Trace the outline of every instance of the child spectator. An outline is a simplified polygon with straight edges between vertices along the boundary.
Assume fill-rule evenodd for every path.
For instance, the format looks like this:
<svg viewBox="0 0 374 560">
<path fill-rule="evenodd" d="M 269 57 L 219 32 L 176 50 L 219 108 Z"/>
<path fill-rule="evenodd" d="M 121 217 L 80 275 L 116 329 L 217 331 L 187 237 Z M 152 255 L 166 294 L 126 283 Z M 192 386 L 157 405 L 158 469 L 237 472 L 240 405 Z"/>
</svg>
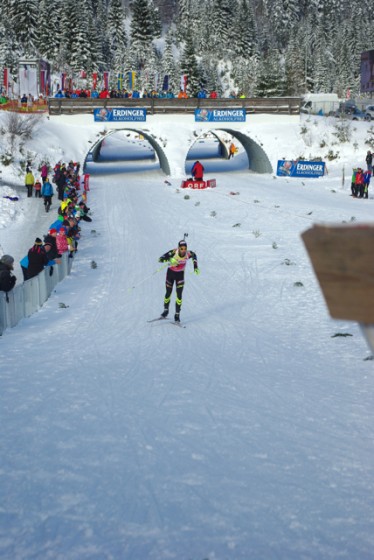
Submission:
<svg viewBox="0 0 374 560">
<path fill-rule="evenodd" d="M 35 197 L 37 198 L 41 198 L 41 186 L 42 188 L 41 182 L 37 179 L 34 184 Z"/>
</svg>

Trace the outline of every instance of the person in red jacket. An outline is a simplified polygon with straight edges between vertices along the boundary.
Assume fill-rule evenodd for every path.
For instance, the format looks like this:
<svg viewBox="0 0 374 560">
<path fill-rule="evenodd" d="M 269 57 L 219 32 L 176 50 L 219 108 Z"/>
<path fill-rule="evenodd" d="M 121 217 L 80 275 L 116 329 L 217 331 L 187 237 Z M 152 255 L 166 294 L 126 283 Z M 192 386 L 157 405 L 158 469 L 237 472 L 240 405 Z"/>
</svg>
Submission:
<svg viewBox="0 0 374 560">
<path fill-rule="evenodd" d="M 364 179 L 363 170 L 359 167 L 356 174 L 355 183 L 355 194 L 354 196 L 361 198 L 363 197 L 364 193 Z"/>
<path fill-rule="evenodd" d="M 204 167 L 201 163 L 197 160 L 194 164 L 191 170 L 191 173 L 194 178 L 195 181 L 203 181 Z"/>
</svg>

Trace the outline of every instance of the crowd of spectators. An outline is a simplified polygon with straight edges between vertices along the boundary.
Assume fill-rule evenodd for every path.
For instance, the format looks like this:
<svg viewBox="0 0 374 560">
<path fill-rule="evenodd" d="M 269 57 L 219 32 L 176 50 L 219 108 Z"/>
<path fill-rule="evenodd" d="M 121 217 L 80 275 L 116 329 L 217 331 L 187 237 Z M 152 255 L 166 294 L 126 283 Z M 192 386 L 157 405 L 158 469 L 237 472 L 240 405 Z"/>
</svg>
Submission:
<svg viewBox="0 0 374 560">
<path fill-rule="evenodd" d="M 53 274 L 53 267 L 61 263 L 61 257 L 63 253 L 68 253 L 69 258 L 73 258 L 78 250 L 78 245 L 81 234 L 80 221 L 91 222 L 90 211 L 86 204 L 86 191 L 81 192 L 81 184 L 79 172 L 80 164 L 71 161 L 68 165 L 59 161 L 52 170 L 47 163 L 43 163 L 39 169 L 41 178 L 34 181 L 31 187 L 31 193 L 34 191 L 36 199 L 43 197 L 46 213 L 50 210 L 52 199 L 56 191 L 58 202 L 56 206 L 57 216 L 50 225 L 47 233 L 41 238 L 37 237 L 25 256 L 20 261 L 24 281 L 38 275 L 44 268 L 49 267 L 49 275 Z M 13 273 L 14 259 L 11 255 L 3 255 L 0 260 L 0 291 L 10 292 L 16 283 L 16 278 Z M 30 160 L 26 169 L 26 176 L 33 176 Z M 49 175 L 52 175 L 52 181 L 49 180 Z M 28 192 L 30 188 L 27 184 Z M 56 185 L 55 189 L 52 183 Z"/>
<path fill-rule="evenodd" d="M 355 198 L 368 198 L 368 191 L 373 170 L 373 153 L 372 154 L 369 149 L 367 153 L 366 158 L 367 169 L 365 170 L 359 167 L 353 169 L 352 177 L 351 182 L 351 195 Z"/>
<path fill-rule="evenodd" d="M 98 98 L 102 99 L 117 98 L 131 98 L 135 99 L 146 98 L 155 98 L 159 99 L 166 98 L 172 99 L 174 98 L 183 99 L 191 97 L 183 90 L 181 88 L 177 94 L 171 89 L 158 91 L 154 89 L 150 90 L 145 89 L 141 91 L 137 90 L 117 89 L 113 88 L 109 89 L 104 88 L 99 91 L 96 89 L 91 90 L 83 88 L 78 88 L 71 90 L 63 90 L 59 89 L 55 95 L 56 98 Z M 205 88 L 201 88 L 196 95 L 192 97 L 205 99 L 206 98 L 215 99 L 221 97 L 216 90 L 209 91 Z M 246 96 L 242 92 L 236 93 L 233 90 L 227 98 L 245 98 Z"/>
</svg>

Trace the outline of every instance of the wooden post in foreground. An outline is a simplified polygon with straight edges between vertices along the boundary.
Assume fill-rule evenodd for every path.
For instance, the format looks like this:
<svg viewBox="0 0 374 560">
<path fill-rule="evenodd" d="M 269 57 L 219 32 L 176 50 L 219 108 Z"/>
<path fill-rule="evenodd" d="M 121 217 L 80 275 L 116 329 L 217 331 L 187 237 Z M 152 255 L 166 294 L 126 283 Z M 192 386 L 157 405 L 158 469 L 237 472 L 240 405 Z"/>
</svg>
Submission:
<svg viewBox="0 0 374 560">
<path fill-rule="evenodd" d="M 305 245 L 324 296 L 330 315 L 336 319 L 356 321 L 360 324 L 372 351 L 374 352 L 374 225 L 347 225 L 331 226 L 315 225 L 301 236 Z"/>
</svg>

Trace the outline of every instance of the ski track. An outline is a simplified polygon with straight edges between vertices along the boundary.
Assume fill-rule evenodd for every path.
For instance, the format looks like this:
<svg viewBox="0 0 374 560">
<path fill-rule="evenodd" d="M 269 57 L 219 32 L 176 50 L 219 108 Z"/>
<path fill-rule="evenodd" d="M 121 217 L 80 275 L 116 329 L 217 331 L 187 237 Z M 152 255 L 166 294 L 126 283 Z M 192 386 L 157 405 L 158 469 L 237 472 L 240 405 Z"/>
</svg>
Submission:
<svg viewBox="0 0 374 560">
<path fill-rule="evenodd" d="M 339 194 L 326 193 L 325 206 L 317 207 L 311 192 L 294 192 L 285 182 L 279 191 L 266 186 L 256 175 L 241 189 L 241 200 L 224 195 L 226 187 L 206 192 L 191 192 L 189 201 L 179 190 L 145 176 L 140 179 L 128 174 L 121 179 L 91 178 L 90 202 L 95 221 L 82 225 L 83 234 L 71 276 L 61 283 L 42 310 L 3 337 L 9 352 L 2 355 L 3 365 L 19 362 L 19 377 L 3 376 L 5 392 L 12 400 L 0 402 L 14 423 L 6 424 L 1 437 L 8 451 L 0 466 L 8 490 L 2 507 L 7 519 L 0 533 L 0 556 L 17 560 L 54 558 L 64 560 L 100 559 L 211 560 L 356 558 L 371 560 L 373 547 L 372 478 L 372 429 L 370 363 L 357 362 L 357 350 L 366 348 L 354 324 L 348 328 L 356 336 L 344 345 L 330 336 L 337 327 L 328 317 L 301 243 L 294 240 L 312 221 L 306 214 L 313 209 L 313 219 L 327 219 L 335 206 L 335 217 L 350 220 Z M 181 330 L 161 322 L 155 327 L 146 323 L 162 311 L 166 270 L 153 274 L 159 267 L 158 258 L 188 232 L 188 246 L 198 254 L 201 276 L 194 276 L 188 262 L 181 317 L 188 327 Z M 35 348 L 48 332 L 48 351 L 32 373 L 24 367 Z M 276 231 L 269 221 L 269 209 L 280 204 Z M 23 349 L 17 347 L 17 330 L 27 331 L 27 344 Z M 286 202 L 292 193 L 301 212 L 289 213 Z M 304 288 L 294 288 L 295 281 L 303 281 Z M 173 314 L 175 291 L 169 308 Z M 58 310 L 60 301 L 69 306 Z"/>
</svg>

